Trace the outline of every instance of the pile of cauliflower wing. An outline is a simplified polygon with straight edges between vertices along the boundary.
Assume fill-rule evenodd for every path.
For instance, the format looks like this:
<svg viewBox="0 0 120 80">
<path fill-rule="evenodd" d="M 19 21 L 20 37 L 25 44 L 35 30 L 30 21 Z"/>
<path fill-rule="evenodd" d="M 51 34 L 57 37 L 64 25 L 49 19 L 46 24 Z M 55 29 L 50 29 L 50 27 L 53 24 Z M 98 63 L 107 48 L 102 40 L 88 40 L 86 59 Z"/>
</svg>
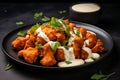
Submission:
<svg viewBox="0 0 120 80">
<path fill-rule="evenodd" d="M 76 59 L 86 59 L 89 55 L 89 54 L 81 48 L 84 46 L 84 42 L 85 40 L 89 40 L 89 44 L 86 44 L 86 46 L 90 48 L 93 51 L 91 52 L 103 53 L 105 50 L 103 42 L 102 43 L 101 39 L 97 38 L 96 34 L 94 34 L 88 31 L 87 30 L 86 28 L 79 26 L 76 27 L 76 24 L 72 22 L 68 19 L 64 19 L 64 20 L 53 18 L 54 21 L 51 21 L 45 24 L 40 25 L 38 28 L 33 31 L 32 32 L 30 28 L 26 33 L 26 36 L 19 36 L 11 42 L 11 47 L 12 45 L 13 49 L 18 50 L 18 52 L 17 54 L 19 58 L 23 58 L 25 61 L 26 62 L 32 64 L 36 64 L 37 60 L 39 60 L 39 64 L 43 66 L 53 66 L 57 64 L 58 62 L 63 61 L 65 60 L 64 53 L 64 51 L 63 50 L 58 48 L 54 49 L 52 49 L 49 43 L 50 40 L 51 41 L 55 41 L 59 42 L 61 46 L 66 46 L 67 48 L 72 47 L 73 47 L 74 51 L 74 55 Z M 68 42 L 71 36 L 71 33 L 69 32 L 74 32 L 74 28 L 76 30 L 81 34 L 77 36 L 72 39 L 74 40 L 71 42 L 75 44 L 70 44 Z M 48 41 L 42 38 L 43 37 L 38 36 L 37 29 L 40 28 L 41 28 L 42 32 L 44 32 L 45 33 L 49 40 Z M 50 24 L 55 24 L 55 19 L 60 21 L 57 22 L 62 25 L 55 25 L 58 26 L 60 27 L 56 27 L 53 25 Z"/>
</svg>

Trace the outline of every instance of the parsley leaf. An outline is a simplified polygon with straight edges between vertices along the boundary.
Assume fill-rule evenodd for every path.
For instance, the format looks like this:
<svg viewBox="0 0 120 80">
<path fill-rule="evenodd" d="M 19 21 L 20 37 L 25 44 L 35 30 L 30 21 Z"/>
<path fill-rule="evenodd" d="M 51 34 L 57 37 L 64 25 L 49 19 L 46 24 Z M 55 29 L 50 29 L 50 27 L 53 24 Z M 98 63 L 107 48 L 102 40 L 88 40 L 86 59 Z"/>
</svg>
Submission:
<svg viewBox="0 0 120 80">
<path fill-rule="evenodd" d="M 35 44 L 38 48 L 39 49 L 43 48 L 42 47 L 42 44 L 35 43 Z"/>
<path fill-rule="evenodd" d="M 19 36 L 25 36 L 26 32 L 24 31 L 20 31 L 16 34 Z"/>
<path fill-rule="evenodd" d="M 108 75 L 104 75 L 101 71 L 98 75 L 97 73 L 92 75 L 91 78 L 93 80 L 107 80 L 114 74 L 116 73 L 114 72 Z"/>
<path fill-rule="evenodd" d="M 64 14 L 68 11 L 64 10 L 59 10 L 58 13 L 60 14 Z"/>
<path fill-rule="evenodd" d="M 57 49 L 60 45 L 61 44 L 57 41 L 55 41 L 54 43 L 53 41 L 52 47 L 51 45 L 52 50 L 57 50 Z"/>
<path fill-rule="evenodd" d="M 5 71 L 6 71 L 10 70 L 13 66 L 13 65 L 8 63 L 5 67 Z"/>
<path fill-rule="evenodd" d="M 75 30 L 77 31 L 75 32 L 76 36 L 80 37 L 80 31 L 79 30 Z"/>
<path fill-rule="evenodd" d="M 66 64 L 71 64 L 73 62 L 69 61 L 65 61 Z"/>
<path fill-rule="evenodd" d="M 17 24 L 15 25 L 20 26 L 24 24 L 22 21 L 21 21 L 15 23 Z"/>
<path fill-rule="evenodd" d="M 45 16 L 40 20 L 45 21 L 49 21 L 51 19 L 49 17 Z"/>
<path fill-rule="evenodd" d="M 41 24 L 37 23 L 30 28 L 30 33 L 32 33 L 32 35 L 35 31 L 36 30 L 41 26 L 39 25 Z"/>
<path fill-rule="evenodd" d="M 43 12 L 36 12 L 34 15 L 34 19 L 38 20 L 42 18 L 43 14 Z"/>
</svg>

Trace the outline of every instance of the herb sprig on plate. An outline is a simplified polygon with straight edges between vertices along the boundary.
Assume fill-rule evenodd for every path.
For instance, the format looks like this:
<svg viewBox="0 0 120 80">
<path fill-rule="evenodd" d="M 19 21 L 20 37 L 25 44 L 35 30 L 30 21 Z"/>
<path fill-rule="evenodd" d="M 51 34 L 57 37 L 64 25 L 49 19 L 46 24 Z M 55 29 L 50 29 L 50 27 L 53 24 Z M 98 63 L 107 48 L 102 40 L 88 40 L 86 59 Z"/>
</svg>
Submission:
<svg viewBox="0 0 120 80">
<path fill-rule="evenodd" d="M 108 80 L 114 73 L 115 75 L 115 72 L 111 73 L 107 75 L 106 75 L 101 72 L 99 74 L 97 73 L 93 74 L 91 77 L 92 80 Z"/>
</svg>

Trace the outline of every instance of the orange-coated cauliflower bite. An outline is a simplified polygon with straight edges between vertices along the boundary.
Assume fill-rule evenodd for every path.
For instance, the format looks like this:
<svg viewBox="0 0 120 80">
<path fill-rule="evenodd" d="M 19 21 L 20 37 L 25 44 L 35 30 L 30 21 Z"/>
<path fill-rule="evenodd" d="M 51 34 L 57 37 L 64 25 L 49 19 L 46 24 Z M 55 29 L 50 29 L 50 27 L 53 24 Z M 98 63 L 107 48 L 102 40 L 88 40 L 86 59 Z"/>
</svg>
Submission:
<svg viewBox="0 0 120 80">
<path fill-rule="evenodd" d="M 38 49 L 36 48 L 29 47 L 29 48 L 21 50 L 18 52 L 18 57 L 24 58 L 24 59 L 26 62 L 31 64 L 36 63 L 36 61 L 38 57 L 39 53 L 38 54 Z"/>
<path fill-rule="evenodd" d="M 52 50 L 50 46 L 50 44 L 46 43 L 43 47 L 43 51 L 40 53 L 44 56 L 43 57 L 40 61 L 40 65 L 41 64 L 44 66 L 51 66 L 55 65 L 57 61 L 56 60 L 54 56 L 55 52 L 55 51 Z M 45 49 L 45 50 L 44 51 L 44 49 Z"/>
<path fill-rule="evenodd" d="M 14 49 L 19 50 L 25 49 L 24 48 L 26 42 L 26 38 L 24 37 L 17 37 L 14 41 L 13 40 L 11 44 Z"/>
</svg>

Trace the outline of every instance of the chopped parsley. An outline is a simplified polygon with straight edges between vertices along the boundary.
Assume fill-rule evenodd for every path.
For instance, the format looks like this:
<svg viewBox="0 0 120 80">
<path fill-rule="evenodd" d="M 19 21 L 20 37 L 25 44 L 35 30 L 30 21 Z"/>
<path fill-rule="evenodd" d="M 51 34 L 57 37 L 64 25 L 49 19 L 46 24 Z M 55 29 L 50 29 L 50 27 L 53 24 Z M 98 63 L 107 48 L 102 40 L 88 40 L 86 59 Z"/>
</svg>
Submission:
<svg viewBox="0 0 120 80">
<path fill-rule="evenodd" d="M 58 13 L 60 14 L 64 14 L 68 11 L 64 10 L 59 10 Z"/>
<path fill-rule="evenodd" d="M 54 28 L 59 29 L 57 30 L 63 31 L 69 36 L 69 28 L 67 24 L 62 20 L 64 19 L 60 19 L 53 17 L 52 16 L 50 23 L 51 27 Z M 62 29 L 62 27 L 63 27 L 63 28 Z M 64 30 L 63 29 L 64 27 Z"/>
<path fill-rule="evenodd" d="M 114 74 L 116 73 L 114 72 L 110 74 L 106 75 L 104 75 L 101 71 L 98 75 L 97 73 L 92 75 L 91 78 L 93 80 L 107 80 Z"/>
<path fill-rule="evenodd" d="M 76 30 L 75 33 L 76 36 L 79 37 L 80 37 L 80 31 L 78 30 Z"/>
<path fill-rule="evenodd" d="M 57 41 L 55 41 L 54 43 L 53 41 L 52 47 L 51 45 L 52 50 L 57 50 L 57 49 L 60 45 L 61 44 Z"/>
<path fill-rule="evenodd" d="M 30 32 L 32 35 L 35 31 L 36 30 L 41 26 L 39 25 L 41 24 L 37 23 L 30 28 Z"/>
<path fill-rule="evenodd" d="M 13 65 L 8 63 L 5 67 L 5 71 L 6 71 L 10 70 L 13 66 Z"/>
<path fill-rule="evenodd" d="M 66 64 L 71 64 L 73 62 L 69 61 L 65 61 Z"/>
<path fill-rule="evenodd" d="M 34 19 L 38 20 L 42 19 L 43 15 L 43 12 L 36 12 L 34 15 Z"/>
<path fill-rule="evenodd" d="M 24 31 L 19 31 L 17 34 L 17 36 L 25 36 L 26 32 Z"/>
<path fill-rule="evenodd" d="M 64 48 L 68 50 L 70 48 L 68 46 L 64 46 Z"/>
<path fill-rule="evenodd" d="M 51 19 L 49 17 L 45 16 L 40 20 L 45 21 L 49 21 Z"/>
<path fill-rule="evenodd" d="M 43 48 L 42 47 L 42 44 L 35 43 L 35 44 L 38 48 L 39 49 Z"/>
<path fill-rule="evenodd" d="M 20 21 L 15 23 L 17 24 L 15 25 L 20 26 L 24 24 L 23 21 Z"/>
</svg>

